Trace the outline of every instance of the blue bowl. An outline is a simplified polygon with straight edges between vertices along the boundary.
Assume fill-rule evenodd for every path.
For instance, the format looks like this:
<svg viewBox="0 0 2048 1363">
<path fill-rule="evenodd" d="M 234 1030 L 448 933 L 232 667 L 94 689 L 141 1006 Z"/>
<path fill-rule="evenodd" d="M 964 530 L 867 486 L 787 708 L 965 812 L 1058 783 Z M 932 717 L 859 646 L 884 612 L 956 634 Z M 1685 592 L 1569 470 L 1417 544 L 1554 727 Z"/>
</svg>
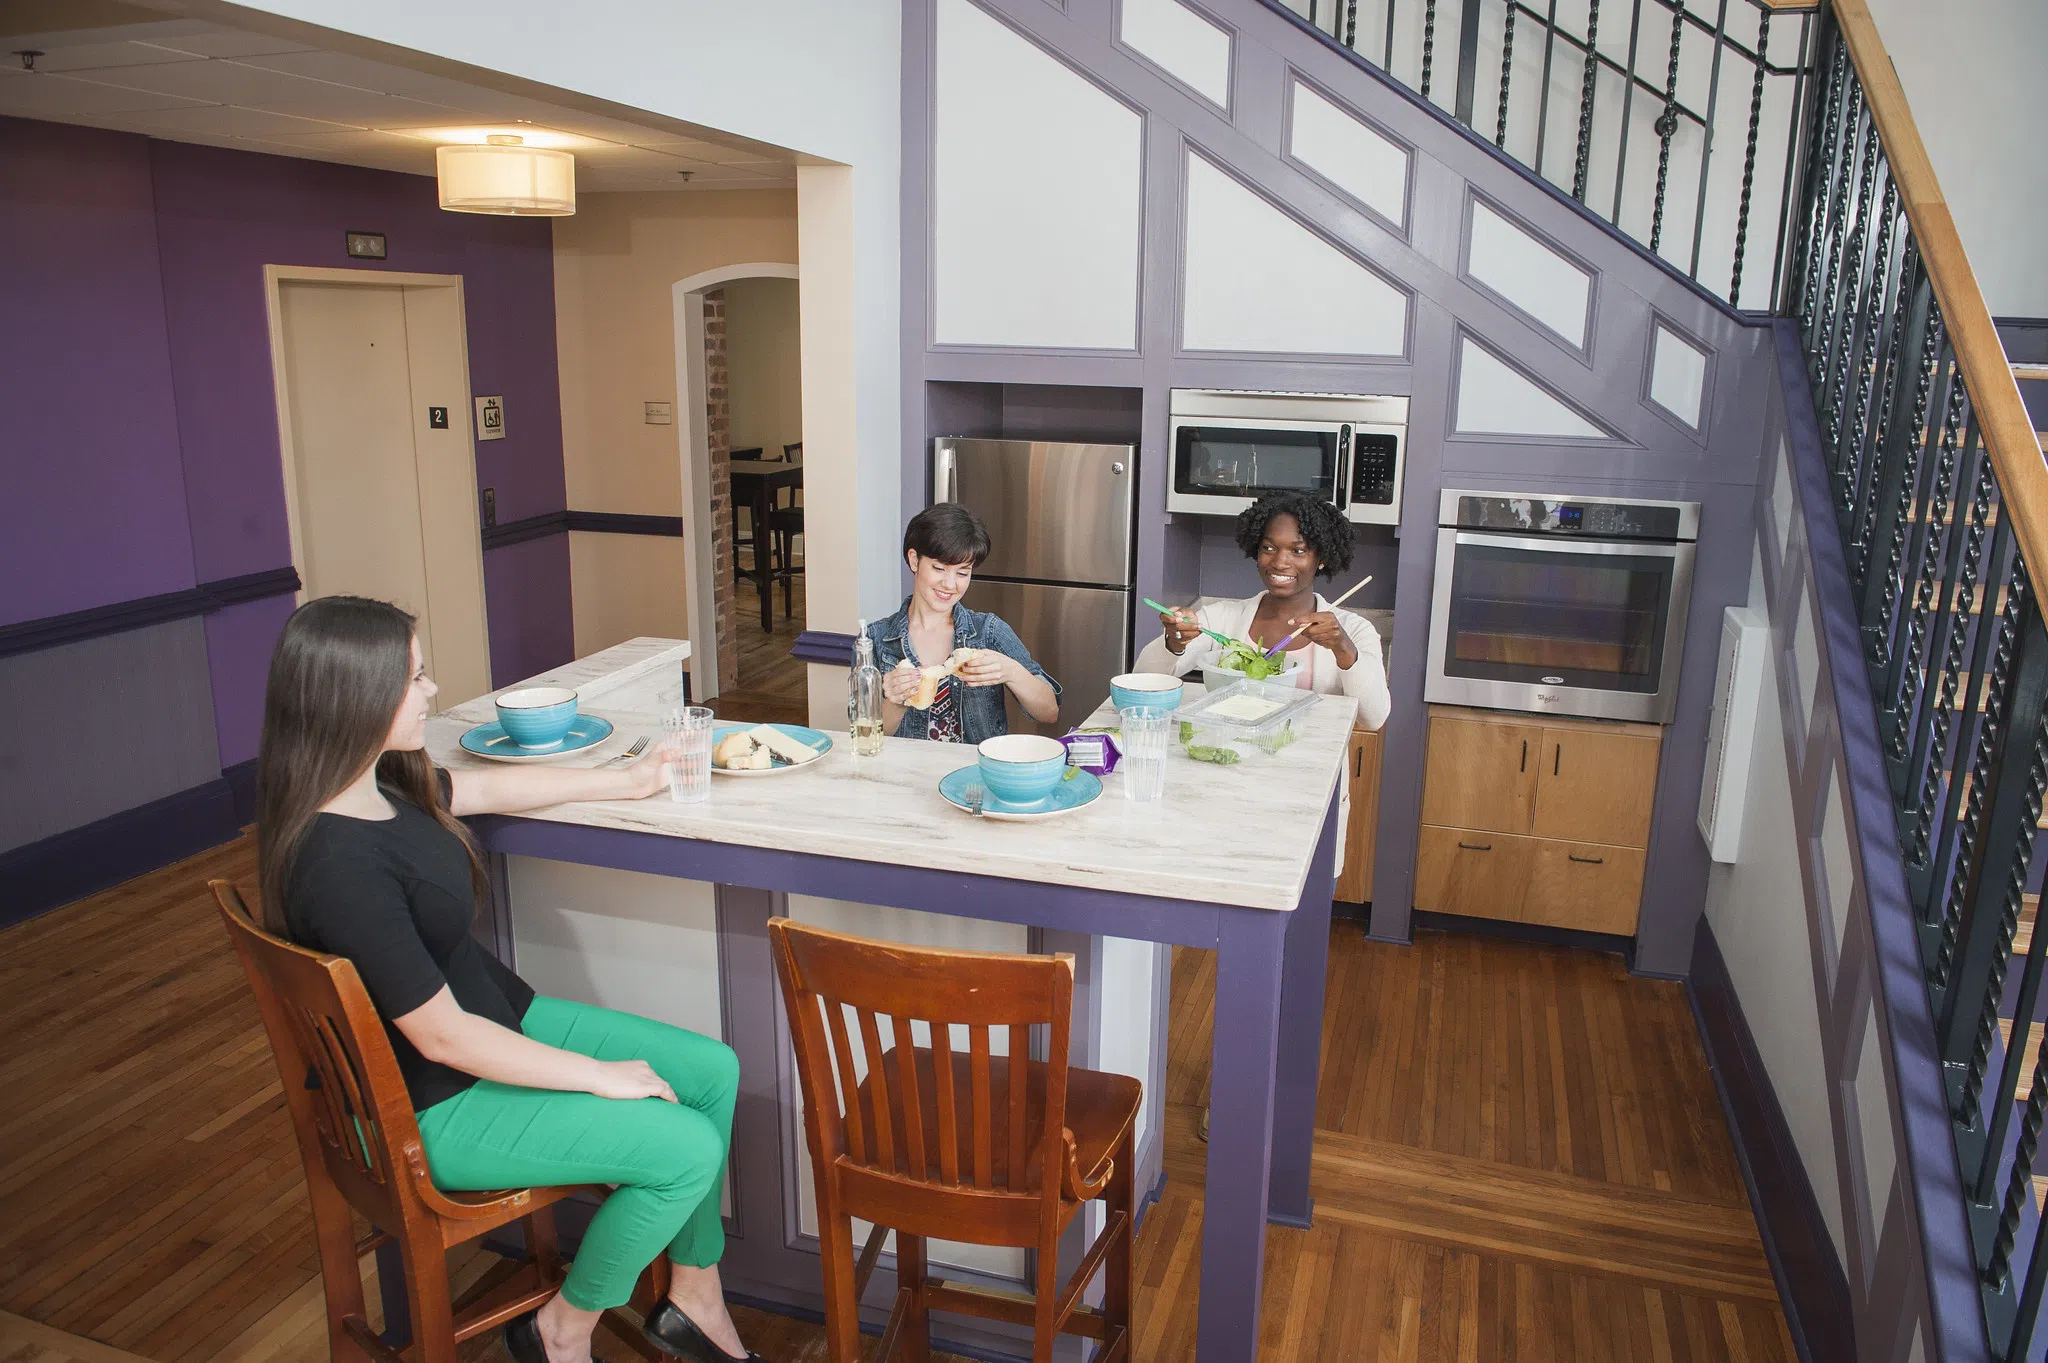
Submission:
<svg viewBox="0 0 2048 1363">
<path fill-rule="evenodd" d="M 1110 684 L 1110 695 L 1113 707 L 1119 711 L 1130 709 L 1163 713 L 1176 710 L 1182 700 L 1183 684 L 1179 678 L 1164 674 L 1148 673 L 1133 673 L 1113 677 Z"/>
<path fill-rule="evenodd" d="M 567 734 L 578 712 L 577 692 L 561 687 L 536 687 L 509 691 L 499 696 L 495 703 L 499 720 L 505 731 L 520 748 L 545 749 L 559 744 Z"/>
<path fill-rule="evenodd" d="M 1048 797 L 1063 778 L 1067 763 L 1067 748 L 1056 739 L 1042 735 L 1019 734 L 991 738 L 978 745 L 978 763 L 983 785 L 991 796 L 1008 805 L 1029 805 Z"/>
</svg>

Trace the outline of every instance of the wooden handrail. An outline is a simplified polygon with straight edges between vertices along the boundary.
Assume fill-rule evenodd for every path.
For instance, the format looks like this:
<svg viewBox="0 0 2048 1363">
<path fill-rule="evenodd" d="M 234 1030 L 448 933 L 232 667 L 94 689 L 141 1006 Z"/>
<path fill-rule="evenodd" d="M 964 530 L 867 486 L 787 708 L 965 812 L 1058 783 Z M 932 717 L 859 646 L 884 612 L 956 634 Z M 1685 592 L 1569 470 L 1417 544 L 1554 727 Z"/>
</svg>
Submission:
<svg viewBox="0 0 2048 1363">
<path fill-rule="evenodd" d="M 1862 89 L 1932 287 L 2012 524 L 2031 575 L 2048 577 L 2048 471 L 2026 407 L 1894 67 L 1864 0 L 1833 0 L 1833 11 Z"/>
</svg>

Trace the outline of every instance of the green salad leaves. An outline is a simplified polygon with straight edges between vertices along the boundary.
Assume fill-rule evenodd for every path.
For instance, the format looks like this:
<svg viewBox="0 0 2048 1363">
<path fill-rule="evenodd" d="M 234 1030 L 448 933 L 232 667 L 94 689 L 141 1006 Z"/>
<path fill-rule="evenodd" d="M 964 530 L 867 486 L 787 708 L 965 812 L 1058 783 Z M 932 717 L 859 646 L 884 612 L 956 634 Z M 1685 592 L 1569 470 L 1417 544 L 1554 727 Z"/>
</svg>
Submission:
<svg viewBox="0 0 2048 1363">
<path fill-rule="evenodd" d="M 1242 673 L 1247 679 L 1262 680 L 1280 673 L 1286 666 L 1284 659 L 1268 658 L 1263 651 L 1245 641 L 1234 640 L 1222 649 L 1219 661 L 1223 667 Z"/>
</svg>

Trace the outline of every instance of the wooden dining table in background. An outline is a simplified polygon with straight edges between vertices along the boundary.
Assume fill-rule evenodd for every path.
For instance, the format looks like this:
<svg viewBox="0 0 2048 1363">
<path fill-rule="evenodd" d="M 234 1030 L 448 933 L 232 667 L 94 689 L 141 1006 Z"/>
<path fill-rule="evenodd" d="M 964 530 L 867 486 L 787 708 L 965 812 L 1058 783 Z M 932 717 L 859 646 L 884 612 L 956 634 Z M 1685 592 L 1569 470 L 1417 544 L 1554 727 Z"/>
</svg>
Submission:
<svg viewBox="0 0 2048 1363">
<path fill-rule="evenodd" d="M 744 574 L 755 582 L 759 592 L 762 629 L 767 633 L 773 629 L 771 588 L 774 573 L 768 522 L 778 488 L 800 489 L 803 481 L 801 456 L 781 460 L 731 459 L 729 499 L 733 523 L 734 557 L 737 569 L 738 509 L 743 503 L 750 508 L 752 520 L 752 567 Z"/>
</svg>

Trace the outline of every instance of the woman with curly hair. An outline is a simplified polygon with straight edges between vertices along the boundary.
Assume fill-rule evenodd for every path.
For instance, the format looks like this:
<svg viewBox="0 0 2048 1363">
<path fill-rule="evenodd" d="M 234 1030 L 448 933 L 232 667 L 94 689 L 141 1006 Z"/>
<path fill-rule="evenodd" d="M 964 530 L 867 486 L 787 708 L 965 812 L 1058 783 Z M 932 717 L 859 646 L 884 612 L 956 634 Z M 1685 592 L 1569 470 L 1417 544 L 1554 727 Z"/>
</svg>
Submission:
<svg viewBox="0 0 2048 1363">
<path fill-rule="evenodd" d="M 1183 608 L 1160 616 L 1164 633 L 1141 652 L 1135 669 L 1180 675 L 1214 661 L 1221 647 L 1201 630 L 1205 628 L 1267 648 L 1294 633 L 1286 658 L 1300 667 L 1291 675 L 1295 684 L 1324 694 L 1343 694 L 1355 700 L 1359 724 L 1376 729 L 1384 723 L 1391 706 L 1379 637 L 1369 621 L 1352 611 L 1331 608 L 1314 590 L 1314 578 L 1345 572 L 1352 559 L 1352 525 L 1330 502 L 1297 492 L 1269 492 L 1237 518 L 1237 543 L 1257 566 L 1265 591 L 1249 598 L 1208 602 L 1197 611 Z"/>
</svg>

